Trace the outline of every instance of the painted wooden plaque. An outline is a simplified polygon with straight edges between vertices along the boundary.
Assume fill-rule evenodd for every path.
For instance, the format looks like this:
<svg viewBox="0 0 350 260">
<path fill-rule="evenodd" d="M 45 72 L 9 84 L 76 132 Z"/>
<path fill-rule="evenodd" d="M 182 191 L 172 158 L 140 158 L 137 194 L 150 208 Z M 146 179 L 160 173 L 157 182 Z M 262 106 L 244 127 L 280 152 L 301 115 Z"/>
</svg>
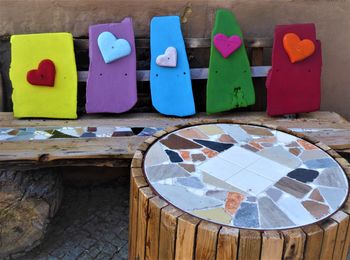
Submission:
<svg viewBox="0 0 350 260">
<path fill-rule="evenodd" d="M 89 27 L 89 38 L 90 36 L 89 47 L 90 65 L 87 83 L 86 100 L 86 113 L 121 113 L 130 110 L 137 102 L 136 60 L 136 52 L 135 47 L 133 26 L 131 18 L 125 18 L 122 22 L 118 23 L 95 25 Z"/>
<path fill-rule="evenodd" d="M 156 110 L 165 115 L 182 117 L 195 114 L 195 107 L 192 89 L 189 66 L 184 42 L 180 25 L 180 20 L 178 16 L 165 16 L 163 17 L 154 17 L 151 22 L 151 66 L 150 79 L 152 103 Z"/>
<path fill-rule="evenodd" d="M 13 91 L 12 97 L 13 103 L 14 116 L 18 118 L 34 117 L 51 118 L 66 118 L 73 119 L 77 118 L 77 73 L 74 50 L 73 38 L 71 34 L 67 33 L 46 33 L 44 34 L 12 35 L 11 39 L 11 59 L 10 78 L 12 83 Z"/>
<path fill-rule="evenodd" d="M 255 96 L 248 57 L 244 46 L 242 33 L 238 23 L 234 15 L 231 11 L 221 9 L 216 12 L 215 24 L 212 33 L 212 43 L 211 47 L 209 71 L 207 85 L 207 113 L 214 113 L 230 110 L 239 107 L 245 107 L 255 103 Z"/>
<path fill-rule="evenodd" d="M 267 90 L 267 113 L 272 116 L 278 115 L 309 112 L 318 110 L 320 106 L 320 83 L 322 62 L 321 47 L 320 41 L 316 40 L 316 29 L 314 24 L 299 24 L 295 25 L 278 25 L 275 29 L 273 50 L 272 59 L 272 68 L 269 73 L 266 84 Z M 314 45 L 315 49 L 313 54 L 300 61 L 295 61 L 293 64 L 283 44 L 285 35 L 291 33 L 297 35 L 300 39 L 296 46 L 299 50 L 303 50 L 303 40 L 311 41 Z"/>
</svg>

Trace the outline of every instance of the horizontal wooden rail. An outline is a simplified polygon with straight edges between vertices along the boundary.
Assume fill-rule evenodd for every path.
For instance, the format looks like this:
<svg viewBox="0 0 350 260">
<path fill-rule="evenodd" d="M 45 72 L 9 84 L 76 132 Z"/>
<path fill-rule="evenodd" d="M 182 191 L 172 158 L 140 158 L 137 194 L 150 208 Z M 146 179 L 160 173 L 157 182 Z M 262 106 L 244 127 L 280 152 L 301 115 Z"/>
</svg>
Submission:
<svg viewBox="0 0 350 260">
<path fill-rule="evenodd" d="M 191 72 L 191 79 L 198 80 L 203 79 L 207 79 L 208 77 L 208 68 L 194 68 L 190 70 Z M 251 70 L 252 77 L 266 77 L 269 70 L 270 70 L 271 66 L 253 66 L 252 65 Z M 149 81 L 150 79 L 150 70 L 138 70 L 137 73 L 137 80 L 140 81 Z M 80 71 L 78 72 L 79 82 L 86 82 L 88 75 L 88 71 Z"/>
</svg>

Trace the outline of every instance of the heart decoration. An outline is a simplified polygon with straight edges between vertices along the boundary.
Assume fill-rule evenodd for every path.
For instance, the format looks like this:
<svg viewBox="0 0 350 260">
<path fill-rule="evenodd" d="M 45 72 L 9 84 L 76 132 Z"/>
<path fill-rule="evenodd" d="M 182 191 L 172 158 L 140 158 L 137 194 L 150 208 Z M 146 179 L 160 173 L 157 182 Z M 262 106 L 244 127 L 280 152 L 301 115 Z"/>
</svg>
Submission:
<svg viewBox="0 0 350 260">
<path fill-rule="evenodd" d="M 239 49 L 242 44 L 242 41 L 240 37 L 236 35 L 233 35 L 229 37 L 223 34 L 219 33 L 215 35 L 213 41 L 215 47 L 224 58 L 227 58 L 233 53 L 237 50 Z"/>
<path fill-rule="evenodd" d="M 98 45 L 104 61 L 107 64 L 112 63 L 112 62 L 122 58 L 129 55 L 131 52 L 131 47 L 129 43 L 126 39 L 118 38 L 113 34 L 110 32 L 102 32 L 98 37 L 97 42 L 98 40 Z"/>
<path fill-rule="evenodd" d="M 315 51 L 315 45 L 312 40 L 307 39 L 301 40 L 297 34 L 293 33 L 288 33 L 284 35 L 283 40 L 283 45 L 286 52 L 290 59 L 291 63 L 296 63 L 296 62 L 304 60 L 312 55 Z"/>
<path fill-rule="evenodd" d="M 47 59 L 43 60 L 39 63 L 38 69 L 30 70 L 27 74 L 27 80 L 31 85 L 42 86 L 53 87 L 55 82 L 55 73 L 56 75 L 55 65 L 52 60 Z"/>
<path fill-rule="evenodd" d="M 177 65 L 177 51 L 175 47 L 168 47 L 165 51 L 165 53 L 161 55 L 159 55 L 156 59 L 156 64 L 163 67 L 176 67 Z"/>
</svg>

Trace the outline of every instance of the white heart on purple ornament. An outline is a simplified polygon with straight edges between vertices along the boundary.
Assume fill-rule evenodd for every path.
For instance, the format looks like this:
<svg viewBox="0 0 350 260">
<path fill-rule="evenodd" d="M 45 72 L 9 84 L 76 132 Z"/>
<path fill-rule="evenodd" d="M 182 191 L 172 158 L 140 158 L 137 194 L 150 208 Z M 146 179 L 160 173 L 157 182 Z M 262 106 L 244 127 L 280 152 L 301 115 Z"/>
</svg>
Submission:
<svg viewBox="0 0 350 260">
<path fill-rule="evenodd" d="M 172 47 L 168 47 L 165 51 L 165 53 L 161 55 L 159 55 L 156 59 L 156 64 L 163 67 L 176 67 L 177 63 L 177 52 L 176 48 Z"/>
</svg>

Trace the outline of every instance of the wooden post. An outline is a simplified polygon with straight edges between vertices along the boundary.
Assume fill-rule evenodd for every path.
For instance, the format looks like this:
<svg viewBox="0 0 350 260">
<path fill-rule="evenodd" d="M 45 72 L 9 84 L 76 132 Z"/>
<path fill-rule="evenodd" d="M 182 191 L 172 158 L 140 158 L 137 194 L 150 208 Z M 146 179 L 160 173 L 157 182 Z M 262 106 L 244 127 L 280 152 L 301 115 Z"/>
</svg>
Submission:
<svg viewBox="0 0 350 260">
<path fill-rule="evenodd" d="M 337 222 L 334 221 L 330 219 L 329 219 L 325 221 L 327 222 L 322 223 L 321 227 L 323 228 L 324 232 L 324 236 L 323 240 L 321 253 L 320 258 L 322 260 L 327 260 L 332 259 L 334 251 L 335 242 L 337 233 L 338 226 Z"/>
<path fill-rule="evenodd" d="M 222 227 L 219 233 L 218 241 L 217 254 L 217 259 L 230 259 L 234 260 L 237 259 L 238 246 L 239 236 L 239 229 L 227 227 Z"/>
<path fill-rule="evenodd" d="M 315 224 L 314 225 L 310 225 L 302 228 L 306 236 L 306 242 L 304 256 L 305 259 L 319 259 L 320 257 L 323 238 L 323 229 L 318 226 L 320 225 Z"/>
<path fill-rule="evenodd" d="M 277 231 L 266 231 L 262 233 L 262 247 L 261 258 L 262 260 L 281 259 L 283 254 L 283 249 L 284 239 L 282 235 Z"/>
<path fill-rule="evenodd" d="M 238 258 L 240 260 L 250 259 L 253 260 L 258 259 L 260 258 L 261 246 L 261 237 L 260 232 L 256 231 L 248 230 L 241 230 L 240 233 L 239 247 Z"/>
<path fill-rule="evenodd" d="M 196 249 L 195 258 L 196 260 L 207 259 L 215 259 L 216 257 L 217 240 L 219 229 L 220 231 L 220 226 L 216 224 L 205 221 L 203 221 L 198 225 L 197 238 Z"/>
</svg>

